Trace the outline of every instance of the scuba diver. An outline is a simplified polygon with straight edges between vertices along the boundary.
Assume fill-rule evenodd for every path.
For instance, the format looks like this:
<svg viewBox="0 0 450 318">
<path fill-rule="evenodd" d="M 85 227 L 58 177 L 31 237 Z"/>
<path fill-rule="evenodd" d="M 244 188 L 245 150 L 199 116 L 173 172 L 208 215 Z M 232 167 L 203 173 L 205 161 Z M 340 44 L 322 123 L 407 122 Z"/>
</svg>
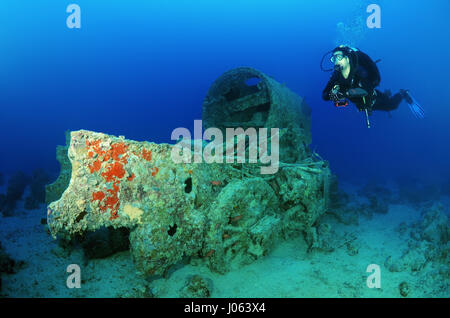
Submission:
<svg viewBox="0 0 450 318">
<path fill-rule="evenodd" d="M 381 79 L 377 64 L 379 60 L 375 62 L 366 54 L 359 50 L 345 45 L 341 45 L 323 56 L 320 68 L 324 71 L 334 71 L 322 94 L 322 98 L 327 101 L 333 101 L 336 107 L 344 107 L 348 105 L 348 100 L 355 104 L 359 111 L 365 111 L 367 125 L 370 129 L 369 115 L 375 110 L 386 111 L 396 110 L 403 99 L 407 102 L 412 112 L 417 118 L 424 118 L 424 111 L 408 90 L 401 89 L 398 93 L 392 96 L 389 90 L 382 92 L 376 88 L 379 84 Z M 324 58 L 332 52 L 331 61 L 334 65 L 334 69 L 324 70 L 323 65 Z"/>
</svg>

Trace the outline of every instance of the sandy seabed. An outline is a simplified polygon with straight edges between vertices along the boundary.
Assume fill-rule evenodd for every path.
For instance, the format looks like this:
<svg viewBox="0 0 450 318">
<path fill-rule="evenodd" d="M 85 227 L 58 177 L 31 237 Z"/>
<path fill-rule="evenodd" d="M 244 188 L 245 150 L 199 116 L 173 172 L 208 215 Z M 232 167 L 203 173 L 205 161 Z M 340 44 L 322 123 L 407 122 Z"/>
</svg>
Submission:
<svg viewBox="0 0 450 318">
<path fill-rule="evenodd" d="M 19 203 L 18 212 L 14 217 L 0 217 L 0 239 L 5 250 L 13 259 L 25 261 L 25 265 L 14 274 L 3 274 L 1 297 L 139 297 L 153 295 L 153 297 L 180 297 L 187 278 L 198 274 L 212 283 L 211 297 L 231 298 L 236 297 L 270 297 L 281 298 L 312 297 L 343 297 L 347 298 L 376 297 L 401 297 L 399 285 L 403 282 L 407 282 L 409 289 L 407 297 L 449 297 L 448 264 L 429 262 L 420 270 L 390 271 L 385 265 L 387 257 L 398 258 L 408 248 L 405 237 L 397 229 L 402 222 L 410 224 L 421 219 L 421 212 L 409 205 L 389 205 L 388 214 L 374 214 L 372 218 L 360 217 L 358 225 L 347 225 L 337 222 L 332 223 L 333 230 L 338 233 L 347 233 L 356 237 L 357 253 L 349 253 L 346 248 L 337 249 L 331 252 L 317 251 L 307 252 L 307 244 L 301 235 L 295 239 L 281 242 L 267 255 L 250 264 L 223 275 L 211 272 L 206 266 L 197 266 L 189 265 L 179 266 L 166 278 L 145 279 L 137 274 L 129 251 L 117 253 L 107 258 L 84 261 L 82 248 L 74 249 L 70 253 L 59 246 L 48 233 L 46 226 L 41 224 L 41 219 L 46 217 L 45 208 L 29 211 L 22 209 Z M 68 289 L 65 283 L 69 275 L 65 270 L 69 264 L 80 264 L 82 283 L 80 289 Z M 381 288 L 369 288 L 366 283 L 370 274 L 366 270 L 370 264 L 380 265 L 381 275 Z M 443 206 L 449 206 L 450 198 L 443 196 Z M 443 266 L 447 275 L 440 275 Z"/>
</svg>

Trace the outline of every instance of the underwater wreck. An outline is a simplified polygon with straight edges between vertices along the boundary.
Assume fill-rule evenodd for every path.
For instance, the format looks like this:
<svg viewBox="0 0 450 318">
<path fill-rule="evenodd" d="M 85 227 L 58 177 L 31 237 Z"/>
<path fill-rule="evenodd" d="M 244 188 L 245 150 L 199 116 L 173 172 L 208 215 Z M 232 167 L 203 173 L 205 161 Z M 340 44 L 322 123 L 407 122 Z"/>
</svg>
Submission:
<svg viewBox="0 0 450 318">
<path fill-rule="evenodd" d="M 202 117 L 204 128 L 216 127 L 225 133 L 226 128 L 279 128 L 279 168 L 275 174 L 260 174 L 261 162 L 201 163 L 188 162 L 176 163 L 170 158 L 174 145 L 135 141 L 102 133 L 83 130 L 70 132 L 66 146 L 58 146 L 57 157 L 61 164 L 61 173 L 56 182 L 47 187 L 48 225 L 53 236 L 69 240 L 103 228 L 128 229 L 131 255 L 138 271 L 147 275 L 164 275 L 174 265 L 185 259 L 197 264 L 207 264 L 211 270 L 222 273 L 249 263 L 269 253 L 278 240 L 304 234 L 312 246 L 317 238 L 315 222 L 327 209 L 335 182 L 328 163 L 308 148 L 311 141 L 310 124 L 311 110 L 303 99 L 272 78 L 252 68 L 238 68 L 225 73 L 213 83 L 204 101 Z M 203 141 L 202 148 L 209 144 Z"/>
</svg>

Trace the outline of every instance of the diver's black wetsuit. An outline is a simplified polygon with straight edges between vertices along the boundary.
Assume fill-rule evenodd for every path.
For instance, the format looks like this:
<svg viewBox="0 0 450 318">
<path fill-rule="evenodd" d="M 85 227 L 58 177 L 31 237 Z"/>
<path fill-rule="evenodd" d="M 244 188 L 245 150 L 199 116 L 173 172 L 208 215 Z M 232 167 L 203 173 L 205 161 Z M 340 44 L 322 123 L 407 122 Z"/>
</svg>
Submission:
<svg viewBox="0 0 450 318">
<path fill-rule="evenodd" d="M 322 99 L 329 101 L 331 91 L 335 85 L 339 85 L 339 90 L 343 97 L 348 99 L 356 105 L 361 110 L 366 108 L 370 111 L 375 110 L 391 111 L 397 108 L 404 97 L 399 92 L 393 96 L 389 91 L 382 92 L 374 88 L 380 84 L 380 75 L 377 66 L 368 55 L 360 51 L 356 51 L 349 56 L 350 66 L 350 72 L 347 79 L 344 78 L 340 70 L 335 70 L 332 75 L 322 94 Z M 361 88 L 367 92 L 367 96 L 363 97 L 357 96 L 353 96 L 350 89 Z"/>
</svg>

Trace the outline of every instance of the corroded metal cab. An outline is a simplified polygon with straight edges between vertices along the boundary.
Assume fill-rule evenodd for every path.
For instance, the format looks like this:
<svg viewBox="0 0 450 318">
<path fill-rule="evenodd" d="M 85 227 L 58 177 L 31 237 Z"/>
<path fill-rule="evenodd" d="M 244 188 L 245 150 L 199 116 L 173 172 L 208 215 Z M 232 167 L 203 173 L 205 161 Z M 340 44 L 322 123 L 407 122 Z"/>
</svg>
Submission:
<svg viewBox="0 0 450 318">
<path fill-rule="evenodd" d="M 283 84 L 276 81 L 272 78 L 257 70 L 247 67 L 240 67 L 226 72 L 217 79 L 211 86 L 203 102 L 202 118 L 205 128 L 216 127 L 220 129 L 225 133 L 225 129 L 240 127 L 246 129 L 251 127 L 256 128 L 280 128 L 280 161 L 289 163 L 300 162 L 311 155 L 309 148 L 311 141 L 311 109 L 302 98 L 293 92 Z"/>
</svg>

